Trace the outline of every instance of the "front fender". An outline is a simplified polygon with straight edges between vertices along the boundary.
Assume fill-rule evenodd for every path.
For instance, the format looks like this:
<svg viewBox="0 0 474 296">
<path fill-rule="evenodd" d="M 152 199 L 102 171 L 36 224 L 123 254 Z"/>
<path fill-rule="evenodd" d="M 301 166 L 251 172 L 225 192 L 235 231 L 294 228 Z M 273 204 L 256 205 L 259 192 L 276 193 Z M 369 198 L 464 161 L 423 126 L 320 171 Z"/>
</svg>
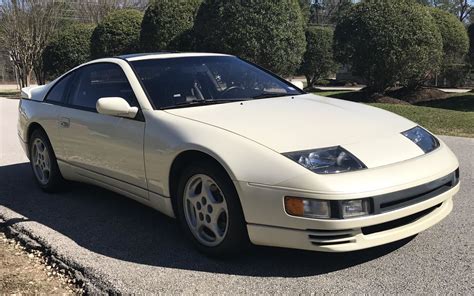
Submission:
<svg viewBox="0 0 474 296">
<path fill-rule="evenodd" d="M 169 173 L 174 159 L 181 153 L 185 151 L 194 150 L 207 154 L 217 160 L 226 170 L 233 181 L 246 182 L 252 182 L 271 185 L 279 184 L 286 180 L 296 178 L 300 175 L 307 173 L 305 169 L 279 153 L 269 148 L 242 136 L 220 128 L 185 118 L 162 111 L 145 111 L 146 123 L 144 154 L 149 190 L 165 196 L 169 196 Z"/>
</svg>

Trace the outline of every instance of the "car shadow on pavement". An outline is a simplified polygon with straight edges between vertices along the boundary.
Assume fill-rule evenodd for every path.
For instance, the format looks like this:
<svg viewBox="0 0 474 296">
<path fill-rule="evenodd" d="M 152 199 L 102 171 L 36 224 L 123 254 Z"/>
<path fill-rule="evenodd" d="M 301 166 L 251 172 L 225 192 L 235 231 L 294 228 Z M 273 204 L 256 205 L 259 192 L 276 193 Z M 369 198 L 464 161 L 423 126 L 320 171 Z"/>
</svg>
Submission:
<svg viewBox="0 0 474 296">
<path fill-rule="evenodd" d="M 28 221 L 36 221 L 71 239 L 82 247 L 99 254 L 124 261 L 147 265 L 236 275 L 278 277 L 300 277 L 327 273 L 367 262 L 392 252 L 409 242 L 411 238 L 380 247 L 349 253 L 324 253 L 264 247 L 254 247 L 237 258 L 222 260 L 211 259 L 197 252 L 182 234 L 176 221 L 138 203 L 114 193 L 94 186 L 72 183 L 67 191 L 59 194 L 45 194 L 35 184 L 28 162 L 0 167 L 0 204 L 26 217 Z M 21 223 L 26 221 L 18 220 L 16 221 L 5 221 L 6 224 Z"/>
</svg>

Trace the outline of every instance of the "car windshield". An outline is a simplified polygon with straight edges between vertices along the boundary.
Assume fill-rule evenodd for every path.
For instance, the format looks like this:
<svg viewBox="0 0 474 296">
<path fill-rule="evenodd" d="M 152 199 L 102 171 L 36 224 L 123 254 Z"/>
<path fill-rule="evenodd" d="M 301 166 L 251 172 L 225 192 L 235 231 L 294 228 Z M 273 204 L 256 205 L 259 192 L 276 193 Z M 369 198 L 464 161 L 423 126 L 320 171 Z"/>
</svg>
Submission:
<svg viewBox="0 0 474 296">
<path fill-rule="evenodd" d="M 158 109 L 162 109 L 193 106 L 207 104 L 222 103 L 302 94 L 303 92 L 295 88 L 288 82 L 236 57 L 230 56 L 202 56 L 198 57 L 184 57 L 133 61 L 131 63 L 154 105 Z"/>
</svg>

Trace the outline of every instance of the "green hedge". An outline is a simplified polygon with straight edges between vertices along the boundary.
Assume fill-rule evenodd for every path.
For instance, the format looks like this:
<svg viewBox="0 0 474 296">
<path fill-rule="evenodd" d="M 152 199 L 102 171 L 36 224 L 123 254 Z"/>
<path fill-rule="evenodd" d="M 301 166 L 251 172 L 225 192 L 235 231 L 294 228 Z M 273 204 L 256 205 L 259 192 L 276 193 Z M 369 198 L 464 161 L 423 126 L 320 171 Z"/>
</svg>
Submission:
<svg viewBox="0 0 474 296">
<path fill-rule="evenodd" d="M 468 53 L 469 45 L 469 38 L 464 24 L 460 22 L 456 16 L 443 10 L 436 8 L 430 8 L 429 10 L 441 34 L 443 42 L 443 51 L 444 55 L 443 62 L 445 64 L 453 64 L 464 60 L 465 55 Z"/>
<path fill-rule="evenodd" d="M 472 67 L 474 64 L 474 24 L 470 24 L 468 28 L 469 45 L 468 58 L 469 61 Z"/>
<path fill-rule="evenodd" d="M 339 21 L 335 30 L 335 39 L 334 47 L 336 60 L 341 63 L 351 65 L 354 72 L 365 79 L 367 83 L 373 90 L 382 92 L 397 82 L 408 87 L 415 87 L 433 76 L 439 71 L 443 50 L 442 38 L 436 24 L 427 9 L 411 0 L 380 0 L 359 3 L 350 8 Z"/>
<path fill-rule="evenodd" d="M 326 27 L 308 27 L 306 31 L 306 37 L 307 45 L 300 71 L 307 78 L 307 86 L 310 87 L 314 85 L 319 79 L 327 78 L 331 73 L 336 71 L 336 64 L 333 58 L 333 29 Z"/>
<path fill-rule="evenodd" d="M 298 0 L 281 0 L 277 1 L 257 0 L 248 1 L 236 0 L 207 0 L 201 5 L 196 19 L 194 31 L 198 50 L 234 54 L 258 64 L 272 71 L 282 75 L 292 75 L 300 65 L 305 48 L 304 22 Z"/>
<path fill-rule="evenodd" d="M 141 27 L 141 31 L 140 38 L 142 51 L 173 50 L 190 50 L 190 32 L 194 24 L 195 17 L 202 0 L 183 0 L 179 1 L 155 0 L 150 4 L 145 13 Z"/>
<path fill-rule="evenodd" d="M 94 29 L 94 25 L 74 23 L 67 25 L 59 31 L 57 35 L 48 45 L 43 53 L 43 66 L 47 79 L 51 80 L 61 75 L 65 72 L 85 62 L 90 59 L 90 39 Z"/>
<path fill-rule="evenodd" d="M 140 51 L 140 32 L 143 15 L 140 11 L 132 9 L 120 9 L 122 10 L 117 10 L 108 15 L 95 29 L 92 35 L 91 42 L 91 54 L 93 58 L 98 58 L 115 56 L 123 54 L 134 53 Z"/>
</svg>

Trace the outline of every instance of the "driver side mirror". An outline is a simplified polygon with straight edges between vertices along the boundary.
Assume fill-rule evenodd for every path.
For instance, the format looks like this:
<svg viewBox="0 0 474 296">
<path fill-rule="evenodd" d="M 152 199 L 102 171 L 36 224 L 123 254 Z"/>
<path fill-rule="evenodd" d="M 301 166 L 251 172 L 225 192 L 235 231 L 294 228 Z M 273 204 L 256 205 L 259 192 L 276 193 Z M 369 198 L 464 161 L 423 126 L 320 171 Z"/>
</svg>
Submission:
<svg viewBox="0 0 474 296">
<path fill-rule="evenodd" d="M 98 113 L 106 115 L 117 116 L 115 117 L 135 118 L 138 112 L 138 107 L 131 107 L 128 102 L 124 99 L 120 97 L 105 97 L 99 99 L 96 104 L 96 108 Z"/>
</svg>

